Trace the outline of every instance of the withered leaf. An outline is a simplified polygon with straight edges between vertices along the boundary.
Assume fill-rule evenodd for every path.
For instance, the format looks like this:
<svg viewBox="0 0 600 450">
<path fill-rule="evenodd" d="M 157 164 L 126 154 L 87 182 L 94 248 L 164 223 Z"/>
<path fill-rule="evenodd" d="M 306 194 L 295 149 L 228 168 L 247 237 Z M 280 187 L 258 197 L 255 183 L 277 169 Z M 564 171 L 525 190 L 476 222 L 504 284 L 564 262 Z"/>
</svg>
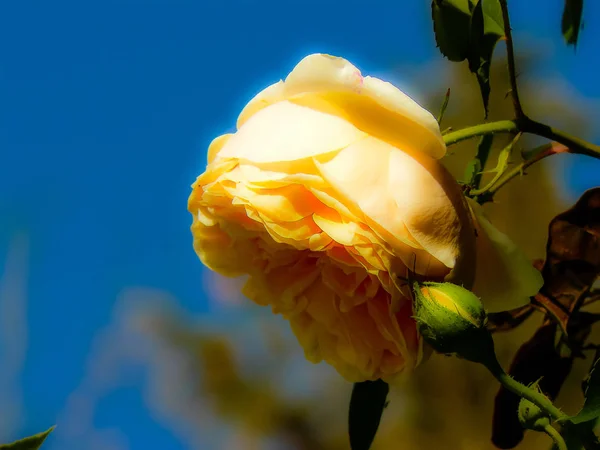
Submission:
<svg viewBox="0 0 600 450">
<path fill-rule="evenodd" d="M 592 285 L 600 273 L 600 188 L 595 188 L 585 192 L 576 204 L 570 209 L 556 216 L 549 225 L 549 234 L 546 251 L 546 258 L 542 271 L 544 284 L 539 293 L 535 296 L 534 301 L 544 308 L 559 324 L 566 334 L 570 314 L 579 308 Z"/>
</svg>

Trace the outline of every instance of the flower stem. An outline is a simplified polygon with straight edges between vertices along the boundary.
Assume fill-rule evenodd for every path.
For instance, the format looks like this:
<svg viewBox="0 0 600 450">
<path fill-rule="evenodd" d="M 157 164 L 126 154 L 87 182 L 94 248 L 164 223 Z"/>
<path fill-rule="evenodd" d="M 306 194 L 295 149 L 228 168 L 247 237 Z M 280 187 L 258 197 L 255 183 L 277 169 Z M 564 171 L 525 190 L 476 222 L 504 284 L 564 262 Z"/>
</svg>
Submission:
<svg viewBox="0 0 600 450">
<path fill-rule="evenodd" d="M 593 144 L 562 131 L 541 123 L 528 118 L 524 120 L 520 121 L 520 126 L 523 132 L 537 135 L 560 143 L 568 147 L 571 153 L 582 154 L 596 158 L 600 158 L 600 146 Z"/>
<path fill-rule="evenodd" d="M 556 420 L 563 420 L 569 417 L 552 404 L 552 403 L 547 397 L 533 389 L 522 384 L 506 373 L 495 358 L 493 359 L 485 364 L 485 365 L 492 374 L 505 388 L 521 397 L 530 401 L 539 407 L 551 417 Z"/>
<path fill-rule="evenodd" d="M 581 154 L 600 159 L 600 146 L 593 144 L 562 131 L 533 120 L 527 117 L 517 120 L 503 120 L 481 124 L 448 133 L 442 137 L 448 147 L 464 140 L 483 135 L 498 133 L 515 133 L 520 132 L 534 134 L 560 143 L 568 147 L 571 153 Z"/>
<path fill-rule="evenodd" d="M 443 136 L 446 146 L 450 146 L 462 141 L 475 137 L 489 134 L 500 133 L 514 133 L 518 132 L 518 126 L 516 122 L 512 120 L 501 120 L 503 121 L 490 122 L 477 125 L 452 132 L 449 133 Z"/>
<path fill-rule="evenodd" d="M 553 427 L 549 424 L 544 427 L 544 431 L 551 437 L 555 444 L 557 449 L 560 450 L 568 450 L 568 449 L 564 440 L 558 431 Z"/>
</svg>

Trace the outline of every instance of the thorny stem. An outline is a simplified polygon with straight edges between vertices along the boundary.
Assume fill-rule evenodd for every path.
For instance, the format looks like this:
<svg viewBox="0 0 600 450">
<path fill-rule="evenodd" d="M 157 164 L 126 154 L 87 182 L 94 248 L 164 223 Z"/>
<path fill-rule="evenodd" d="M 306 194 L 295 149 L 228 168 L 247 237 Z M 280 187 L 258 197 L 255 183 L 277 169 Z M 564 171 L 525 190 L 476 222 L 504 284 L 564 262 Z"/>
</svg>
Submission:
<svg viewBox="0 0 600 450">
<path fill-rule="evenodd" d="M 495 358 L 485 364 L 485 365 L 492 374 L 505 388 L 519 396 L 530 401 L 539 407 L 551 417 L 555 420 L 564 420 L 569 417 L 552 404 L 552 403 L 547 397 L 533 389 L 520 383 L 506 373 Z"/>
<path fill-rule="evenodd" d="M 520 102 L 516 78 L 517 78 L 512 33 L 508 9 L 507 0 L 500 0 L 503 18 L 508 63 L 509 81 L 511 89 L 510 91 L 516 119 L 518 120 L 526 117 L 524 113 Z"/>
<path fill-rule="evenodd" d="M 515 133 L 519 131 L 516 121 L 512 120 L 502 120 L 500 121 L 490 122 L 477 125 L 451 132 L 447 133 L 443 137 L 446 146 L 451 146 L 464 140 L 488 134 L 503 133 Z"/>
<path fill-rule="evenodd" d="M 524 133 L 537 135 L 562 144 L 568 148 L 561 148 L 559 152 L 553 145 L 549 151 L 540 153 L 540 154 L 516 167 L 503 178 L 495 184 L 486 193 L 488 199 L 509 180 L 522 173 L 525 168 L 546 157 L 554 154 L 567 152 L 589 156 L 600 159 L 600 146 L 596 145 L 552 127 L 529 118 L 524 112 L 520 100 L 518 91 L 514 48 L 509 16 L 507 0 L 499 0 L 502 11 L 507 52 L 510 93 L 516 118 L 512 120 L 504 120 L 486 123 L 447 133 L 442 136 L 447 147 L 470 138 L 498 133 L 507 133 L 511 134 Z"/>
<path fill-rule="evenodd" d="M 593 144 L 562 131 L 525 117 L 519 120 L 504 120 L 485 123 L 466 128 L 449 133 L 443 136 L 444 141 L 448 147 L 467 139 L 488 134 L 503 133 L 510 133 L 514 134 L 519 132 L 533 134 L 558 142 L 568 147 L 570 153 L 581 154 L 600 159 L 600 146 Z"/>
</svg>

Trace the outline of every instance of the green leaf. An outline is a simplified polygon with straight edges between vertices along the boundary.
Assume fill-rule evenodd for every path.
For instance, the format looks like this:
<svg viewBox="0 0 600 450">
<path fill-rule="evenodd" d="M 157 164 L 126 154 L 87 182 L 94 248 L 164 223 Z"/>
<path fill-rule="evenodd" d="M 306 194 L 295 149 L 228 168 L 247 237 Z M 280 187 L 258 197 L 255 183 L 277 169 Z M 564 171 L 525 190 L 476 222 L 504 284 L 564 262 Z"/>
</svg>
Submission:
<svg viewBox="0 0 600 450">
<path fill-rule="evenodd" d="M 481 0 L 480 2 L 483 15 L 484 35 L 496 36 L 498 40 L 503 37 L 505 33 L 504 30 L 504 24 L 502 10 L 499 0 Z"/>
<path fill-rule="evenodd" d="M 475 158 L 468 163 L 465 173 L 464 178 L 465 183 L 474 188 L 477 189 L 481 181 L 482 171 L 486 164 L 490 153 L 494 138 L 492 134 L 481 136 L 478 146 Z"/>
<path fill-rule="evenodd" d="M 484 171 L 481 173 L 494 173 L 498 175 L 502 175 L 507 169 L 509 164 L 509 159 L 511 155 L 514 146 L 517 140 L 512 139 L 514 140 L 501 150 L 498 156 L 497 162 L 496 166 L 492 169 Z"/>
<path fill-rule="evenodd" d="M 597 424 L 597 420 L 593 420 L 581 424 L 565 423 L 562 428 L 562 435 L 569 450 L 581 450 L 598 449 L 598 442 L 593 430 Z"/>
<path fill-rule="evenodd" d="M 441 53 L 451 61 L 458 62 L 465 60 L 468 56 L 469 50 L 469 27 L 473 3 L 469 0 L 433 0 L 431 4 L 435 38 Z"/>
<path fill-rule="evenodd" d="M 577 45 L 578 38 L 582 23 L 583 0 L 565 0 L 565 6 L 563 12 L 561 26 L 563 36 L 567 44 L 575 46 Z"/>
<path fill-rule="evenodd" d="M 596 357 L 585 383 L 585 400 L 584 405 L 577 415 L 571 418 L 571 422 L 575 424 L 579 424 L 594 420 L 600 417 L 600 352 L 596 352 Z"/>
<path fill-rule="evenodd" d="M 35 450 L 39 449 L 49 434 L 53 431 L 55 427 L 54 426 L 49 429 L 41 433 L 24 438 L 9 444 L 0 445 L 0 450 Z"/>
<path fill-rule="evenodd" d="M 472 186 L 476 177 L 481 171 L 481 164 L 479 158 L 475 158 L 470 160 L 465 168 L 465 172 L 463 178 L 465 184 Z"/>
<path fill-rule="evenodd" d="M 505 38 L 502 11 L 499 0 L 480 0 L 476 5 L 473 11 L 470 24 L 470 39 L 468 61 L 471 72 L 475 74 L 479 84 L 484 107 L 485 117 L 487 118 L 488 112 L 489 96 L 491 91 L 490 80 L 490 67 L 494 49 L 498 41 Z"/>
<path fill-rule="evenodd" d="M 351 450 L 369 450 L 377 432 L 383 411 L 386 405 L 386 400 L 389 390 L 388 384 L 381 380 L 375 381 L 367 381 L 354 384 L 350 402 L 349 417 L 349 437 Z"/>
</svg>

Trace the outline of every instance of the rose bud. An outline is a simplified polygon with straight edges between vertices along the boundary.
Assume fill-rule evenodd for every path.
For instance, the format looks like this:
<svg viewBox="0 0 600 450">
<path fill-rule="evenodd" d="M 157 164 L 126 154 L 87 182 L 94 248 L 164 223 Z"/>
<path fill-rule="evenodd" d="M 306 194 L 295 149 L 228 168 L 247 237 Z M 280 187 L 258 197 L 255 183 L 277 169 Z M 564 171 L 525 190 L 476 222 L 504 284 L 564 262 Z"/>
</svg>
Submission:
<svg viewBox="0 0 600 450">
<path fill-rule="evenodd" d="M 418 330 L 428 344 L 439 353 L 453 354 L 471 361 L 482 362 L 482 358 L 494 353 L 491 335 L 485 326 L 487 318 L 483 305 L 477 296 L 463 287 L 450 283 L 424 282 L 426 283 L 414 283 L 415 300 L 414 309 Z"/>
</svg>

